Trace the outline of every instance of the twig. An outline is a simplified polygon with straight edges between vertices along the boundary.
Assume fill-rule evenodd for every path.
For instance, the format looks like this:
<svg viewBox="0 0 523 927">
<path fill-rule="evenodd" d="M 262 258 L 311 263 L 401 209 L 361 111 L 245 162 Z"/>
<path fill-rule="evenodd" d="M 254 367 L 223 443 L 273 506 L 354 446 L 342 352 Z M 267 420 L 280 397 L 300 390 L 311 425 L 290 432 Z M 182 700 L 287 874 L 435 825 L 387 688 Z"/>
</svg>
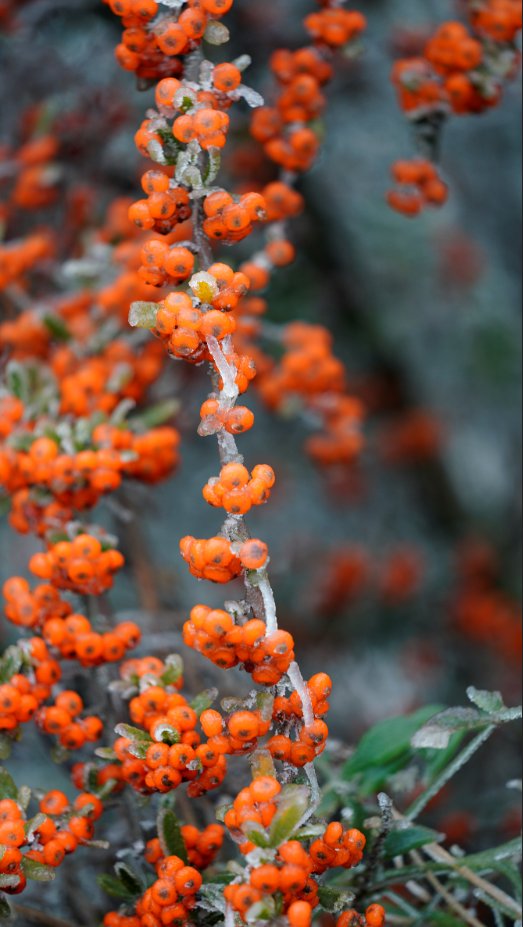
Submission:
<svg viewBox="0 0 523 927">
<path fill-rule="evenodd" d="M 516 918 L 521 918 L 523 913 L 520 905 L 507 893 L 482 877 L 468 867 L 463 865 L 445 849 L 435 843 L 423 846 L 423 852 L 433 860 L 442 864 L 447 867 L 503 906 Z M 406 818 L 394 808 L 393 813 L 396 820 L 405 822 Z M 433 877 L 433 873 L 427 873 L 427 877 Z M 419 864 L 423 864 L 421 858 Z"/>
<path fill-rule="evenodd" d="M 510 911 L 517 918 L 521 918 L 523 913 L 520 905 L 507 893 L 482 877 L 467 867 L 462 865 L 449 853 L 444 848 L 440 847 L 436 844 L 431 844 L 423 848 L 425 853 L 433 859 L 447 864 L 455 872 Z"/>
<path fill-rule="evenodd" d="M 378 800 L 381 816 L 381 825 L 379 833 L 369 854 L 362 881 L 357 893 L 355 901 L 357 903 L 359 899 L 365 895 L 367 888 L 371 882 L 378 865 L 385 840 L 391 830 L 393 822 L 393 808 L 391 799 L 384 793 L 378 794 Z"/>
<path fill-rule="evenodd" d="M 27 919 L 35 924 L 47 925 L 47 927 L 83 927 L 79 924 L 74 924 L 71 922 L 54 916 L 44 911 L 16 903 L 12 906 L 16 914 Z"/>
<path fill-rule="evenodd" d="M 470 927 L 486 927 L 486 925 L 478 920 L 475 915 L 470 912 L 451 894 L 434 874 L 430 873 L 426 873 L 425 878 L 443 899 L 452 911 L 457 914 L 463 919 L 464 923 L 470 925 Z M 418 864 L 422 864 L 423 861 L 419 853 L 413 851 L 411 854 L 413 861 Z"/>
</svg>

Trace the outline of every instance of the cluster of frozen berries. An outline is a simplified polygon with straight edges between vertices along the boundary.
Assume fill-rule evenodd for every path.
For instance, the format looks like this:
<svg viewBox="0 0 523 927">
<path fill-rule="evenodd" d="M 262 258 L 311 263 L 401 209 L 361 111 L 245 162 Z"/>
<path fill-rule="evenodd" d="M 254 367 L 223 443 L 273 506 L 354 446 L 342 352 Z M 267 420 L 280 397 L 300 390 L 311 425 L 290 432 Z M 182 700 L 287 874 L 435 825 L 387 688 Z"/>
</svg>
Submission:
<svg viewBox="0 0 523 927">
<path fill-rule="evenodd" d="M 397 92 L 400 107 L 420 130 L 419 140 L 426 147 L 425 128 L 432 126 L 431 132 L 435 137 L 448 114 L 461 116 L 482 113 L 500 102 L 505 83 L 515 77 L 519 68 L 520 55 L 516 42 L 522 27 L 522 9 L 520 0 L 479 0 L 466 5 L 468 22 L 448 21 L 441 24 L 427 42 L 420 55 L 398 60 L 393 66 L 391 78 Z M 447 198 L 447 189 L 434 168 L 431 176 L 423 172 L 424 161 L 414 162 L 399 162 L 393 166 L 393 175 L 397 182 L 412 189 L 389 192 L 387 199 L 392 208 L 408 216 L 418 215 L 425 205 L 442 206 Z M 417 164 L 420 168 L 419 179 L 414 176 Z"/>
<path fill-rule="evenodd" d="M 187 221 L 192 216 L 192 208 L 188 191 L 183 187 L 178 185 L 170 178 L 169 171 L 158 168 L 146 171 L 142 178 L 142 188 L 148 197 L 138 200 L 129 207 L 128 215 L 130 220 L 143 230 L 150 230 L 162 235 L 168 235 L 179 225 Z M 144 277 L 145 282 L 157 285 L 155 278 L 150 275 Z M 165 280 L 169 276 L 167 269 L 162 276 Z"/>
<path fill-rule="evenodd" d="M 224 827 L 219 824 L 212 824 L 200 831 L 195 825 L 182 825 L 180 830 L 187 854 L 188 862 L 201 872 L 208 868 L 215 860 L 224 842 Z M 149 863 L 156 865 L 164 856 L 159 838 L 154 838 L 146 843 L 145 858 Z"/>
<path fill-rule="evenodd" d="M 356 829 L 346 830 L 340 822 L 330 823 L 323 836 L 312 841 L 308 847 L 298 840 L 288 840 L 280 844 L 268 861 L 250 866 L 245 880 L 239 878 L 224 889 L 224 897 L 246 924 L 257 910 L 254 906 L 273 902 L 275 910 L 282 910 L 292 927 L 310 927 L 315 909 L 319 904 L 319 884 L 316 877 L 336 867 L 352 868 L 361 862 L 366 841 L 364 835 Z M 282 802 L 285 802 L 285 791 L 277 780 L 269 776 L 259 776 L 238 794 L 231 809 L 225 815 L 225 823 L 244 855 L 248 856 L 254 849 L 254 844 L 245 840 L 245 833 L 250 831 L 259 834 L 268 834 Z M 385 922 L 384 908 L 374 904 L 366 912 L 367 924 L 381 927 Z M 361 920 L 349 920 L 357 912 L 347 912 L 339 922 L 340 927 L 365 923 Z"/>
<path fill-rule="evenodd" d="M 99 798 L 87 792 L 80 793 L 71 805 L 66 795 L 62 791 L 54 790 L 44 794 L 39 803 L 40 818 L 33 819 L 37 827 L 29 826 L 23 806 L 18 800 L 5 798 L 0 803 L 0 843 L 2 847 L 0 862 L 0 875 L 7 878 L 2 878 L 2 891 L 13 895 L 21 893 L 26 886 L 25 860 L 29 860 L 55 868 L 59 867 L 67 855 L 72 854 L 78 846 L 94 837 L 94 822 L 102 815 L 103 805 Z"/>
<path fill-rule="evenodd" d="M 139 78 L 148 81 L 173 75 L 178 77 L 184 68 L 181 57 L 199 45 L 209 25 L 213 23 L 230 10 L 234 0 L 187 0 L 185 7 L 180 13 L 156 18 L 160 8 L 156 0 L 103 0 L 121 20 L 124 27 L 120 42 L 116 48 L 116 57 L 122 68 L 136 73 Z"/>
<path fill-rule="evenodd" d="M 221 469 L 220 476 L 212 479 L 206 484 L 203 490 L 203 497 L 210 504 L 216 507 L 222 507 L 230 514 L 247 514 L 253 505 L 260 505 L 266 503 L 270 496 L 270 492 L 275 482 L 275 474 L 271 467 L 266 465 L 257 465 L 250 474 L 245 465 L 234 463 L 227 464 Z"/>
<path fill-rule="evenodd" d="M 34 487 L 47 490 L 58 503 L 79 510 L 96 505 L 102 495 L 112 492 L 119 488 L 125 475 L 146 480 L 159 479 L 173 468 L 177 461 L 176 451 L 179 440 L 177 432 L 171 428 L 154 429 L 141 435 L 133 434 L 130 430 L 122 429 L 116 438 L 117 429 L 111 429 L 109 425 L 104 431 L 110 430 L 117 443 L 116 448 L 107 443 L 105 447 L 96 447 L 96 435 L 92 435 L 94 447 L 74 453 L 65 453 L 56 440 L 43 436 L 32 439 L 29 433 L 17 432 L 16 439 L 22 442 L 25 437 L 31 442 L 27 450 L 15 448 L 12 441 L 0 447 L 0 483 L 10 494 Z"/>
<path fill-rule="evenodd" d="M 202 227 L 206 235 L 212 240 L 230 243 L 241 241 L 251 233 L 256 223 L 263 222 L 267 219 L 267 205 L 263 196 L 259 193 L 254 192 L 246 193 L 235 199 L 232 195 L 224 191 L 217 191 L 210 194 L 205 198 L 203 206 L 205 217 Z"/>
<path fill-rule="evenodd" d="M 84 707 L 81 697 L 74 690 L 64 690 L 56 698 L 54 704 L 42 707 L 37 714 L 37 722 L 45 733 L 56 735 L 60 744 L 64 749 L 72 751 L 80 748 L 87 742 L 93 742 L 99 739 L 103 731 L 103 722 L 98 716 L 87 716 L 81 717 Z"/>
<path fill-rule="evenodd" d="M 99 595 L 113 586 L 114 574 L 124 565 L 124 559 L 121 553 L 113 547 L 104 550 L 101 542 L 98 538 L 88 534 L 79 534 L 73 541 L 64 540 L 52 545 L 49 551 L 33 555 L 29 563 L 30 570 L 39 578 L 49 582 L 58 589 L 67 589 L 85 595 Z"/>
<path fill-rule="evenodd" d="M 157 878 L 135 904 L 135 915 L 127 916 L 112 912 L 106 915 L 103 922 L 104 927 L 154 927 L 164 925 L 174 927 L 183 927 L 191 921 L 191 912 L 195 907 L 197 894 L 202 885 L 202 875 L 195 867 L 186 865 L 183 860 L 176 856 L 167 856 L 160 859 L 155 866 Z"/>
<path fill-rule="evenodd" d="M 268 686 L 276 685 L 287 672 L 294 658 L 294 642 L 291 635 L 284 631 L 276 631 L 268 635 L 265 622 L 258 619 L 251 619 L 243 625 L 235 624 L 230 614 L 225 611 L 198 605 L 192 609 L 189 621 L 185 623 L 183 631 L 184 643 L 210 659 L 215 665 L 223 669 L 228 669 L 241 664 L 257 684 Z"/>
<path fill-rule="evenodd" d="M 332 76 L 332 70 L 328 58 L 332 50 L 348 44 L 362 33 L 367 25 L 362 13 L 338 9 L 324 9 L 305 18 L 305 26 L 315 42 L 315 46 L 302 48 L 294 52 L 281 48 L 272 56 L 270 66 L 279 84 L 279 93 L 275 105 L 258 108 L 253 116 L 251 130 L 253 137 L 264 146 L 264 151 L 269 158 L 285 170 L 301 172 L 310 168 L 318 153 L 320 141 L 312 125 L 325 107 L 325 99 L 321 88 Z"/>
<path fill-rule="evenodd" d="M 422 159 L 416 159 L 409 161 L 396 161 L 391 170 L 393 179 L 399 187 L 388 192 L 387 201 L 393 209 L 405 215 L 415 217 L 426 207 L 438 207 L 444 205 L 448 197 L 448 188 L 444 181 L 440 178 L 437 167 L 429 161 Z"/>
</svg>

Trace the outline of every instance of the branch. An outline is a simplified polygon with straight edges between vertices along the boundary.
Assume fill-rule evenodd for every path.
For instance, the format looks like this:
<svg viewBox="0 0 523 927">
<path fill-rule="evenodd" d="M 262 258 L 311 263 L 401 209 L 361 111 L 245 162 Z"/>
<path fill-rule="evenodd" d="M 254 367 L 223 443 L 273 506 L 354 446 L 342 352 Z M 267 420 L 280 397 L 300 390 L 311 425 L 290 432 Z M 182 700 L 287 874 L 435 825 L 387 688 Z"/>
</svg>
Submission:
<svg viewBox="0 0 523 927">
<path fill-rule="evenodd" d="M 76 924 L 61 918 L 58 918 L 44 911 L 16 903 L 12 905 L 16 914 L 36 924 L 46 925 L 46 927 L 82 927 L 82 925 Z"/>
<path fill-rule="evenodd" d="M 487 927 L 481 922 L 458 901 L 453 896 L 433 873 L 426 873 L 425 878 L 445 901 L 451 910 L 458 914 L 469 927 Z M 414 851 L 410 854 L 414 862 L 422 865 L 423 861 L 419 853 Z"/>
</svg>

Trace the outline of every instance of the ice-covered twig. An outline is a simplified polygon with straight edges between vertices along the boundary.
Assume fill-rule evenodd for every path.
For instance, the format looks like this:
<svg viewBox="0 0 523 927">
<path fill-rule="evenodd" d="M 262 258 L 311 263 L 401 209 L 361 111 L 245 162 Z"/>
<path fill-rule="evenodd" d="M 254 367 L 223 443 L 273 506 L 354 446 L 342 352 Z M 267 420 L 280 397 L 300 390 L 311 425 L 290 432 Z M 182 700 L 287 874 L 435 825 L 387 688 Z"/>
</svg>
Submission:
<svg viewBox="0 0 523 927">
<path fill-rule="evenodd" d="M 310 692 L 297 663 L 293 662 L 289 668 L 287 675 L 299 696 L 302 702 L 303 714 L 303 719 L 305 726 L 309 726 L 313 724 L 315 719 Z"/>
<path fill-rule="evenodd" d="M 275 597 L 268 576 L 264 575 L 257 584 L 262 596 L 265 614 L 266 630 L 267 636 L 278 630 L 278 626 Z"/>
<path fill-rule="evenodd" d="M 239 390 L 236 381 L 236 369 L 230 365 L 218 341 L 215 336 L 209 335 L 206 341 L 208 349 L 219 372 L 222 380 L 223 385 L 219 397 L 220 405 L 231 409 L 239 395 Z"/>
</svg>

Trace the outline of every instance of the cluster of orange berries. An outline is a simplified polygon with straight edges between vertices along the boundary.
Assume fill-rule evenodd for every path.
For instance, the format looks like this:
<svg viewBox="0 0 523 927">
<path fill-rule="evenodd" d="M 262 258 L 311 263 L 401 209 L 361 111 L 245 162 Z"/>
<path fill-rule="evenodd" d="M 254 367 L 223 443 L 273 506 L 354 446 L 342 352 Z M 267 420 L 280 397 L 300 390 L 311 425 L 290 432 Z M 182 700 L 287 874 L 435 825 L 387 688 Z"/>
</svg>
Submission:
<svg viewBox="0 0 523 927">
<path fill-rule="evenodd" d="M 58 651 L 62 659 L 76 659 L 83 667 L 91 667 L 120 661 L 128 652 L 136 647 L 141 637 L 140 628 L 133 622 L 121 622 L 110 631 L 96 632 L 87 618 L 80 614 L 72 614 L 65 618 L 52 617 L 43 624 L 42 634 L 48 645 Z"/>
<path fill-rule="evenodd" d="M 32 719 L 43 702 L 50 698 L 52 686 L 60 680 L 62 673 L 60 665 L 53 657 L 44 641 L 39 637 L 34 637 L 20 644 L 23 655 L 23 672 L 15 672 L 8 681 L 1 686 L 2 697 L 0 707 L 0 729 L 6 731 L 15 731 L 19 725 Z"/>
<path fill-rule="evenodd" d="M 118 489 L 125 475 L 150 482 L 161 479 L 171 471 L 177 462 L 178 433 L 173 428 L 158 428 L 137 436 L 127 429 L 117 429 L 110 426 L 98 426 L 93 433 L 93 447 L 75 453 L 64 453 L 57 439 L 46 437 L 32 437 L 31 432 L 19 429 L 12 441 L 0 447 L 0 485 L 16 498 L 18 491 L 34 487 L 48 491 L 55 501 L 66 507 L 81 510 L 94 507 L 102 496 Z M 27 450 L 16 450 L 17 441 L 23 442 L 26 437 L 31 443 Z M 103 437 L 107 438 L 102 447 L 96 445 Z"/>
<path fill-rule="evenodd" d="M 323 836 L 312 841 L 308 849 L 298 840 L 289 840 L 279 845 L 272 861 L 251 866 L 246 881 L 236 881 L 224 889 L 224 897 L 238 915 L 247 923 L 256 906 L 276 896 L 276 902 L 292 927 L 311 927 L 314 909 L 319 905 L 319 884 L 316 877 L 336 867 L 351 868 L 361 863 L 366 839 L 360 831 L 353 829 L 346 831 L 338 821 L 329 824 Z M 247 855 L 255 849 L 255 844 L 245 838 L 245 833 L 259 829 L 267 831 L 277 815 L 279 805 L 286 795 L 279 782 L 271 776 L 259 776 L 246 788 L 242 789 L 225 815 L 224 821 L 243 854 Z M 380 905 L 371 905 L 366 912 L 366 920 L 352 920 L 357 912 L 346 912 L 338 921 L 340 927 L 366 924 L 381 927 L 385 922 L 385 911 Z"/>
<path fill-rule="evenodd" d="M 353 909 L 342 914 L 337 920 L 336 927 L 384 927 L 386 920 L 386 913 L 384 908 L 378 904 L 372 904 L 367 909 L 364 915 L 361 915 Z"/>
<path fill-rule="evenodd" d="M 154 231 L 165 236 L 174 230 L 177 226 L 187 221 L 192 216 L 192 208 L 189 195 L 187 190 L 171 181 L 169 171 L 158 168 L 153 170 L 149 170 L 142 176 L 142 188 L 147 195 L 147 199 L 138 200 L 129 207 L 128 214 L 130 221 L 141 229 Z M 164 270 L 164 279 L 169 272 Z M 146 277 L 145 282 L 151 282 Z"/>
<path fill-rule="evenodd" d="M 203 204 L 204 213 L 206 217 L 202 225 L 203 231 L 212 240 L 228 243 L 241 241 L 251 233 L 256 223 L 265 221 L 267 217 L 267 205 L 261 193 L 252 192 L 243 194 L 235 200 L 232 195 L 224 191 L 215 191 L 206 197 Z"/>
<path fill-rule="evenodd" d="M 519 603 L 509 594 L 499 586 L 499 566 L 495 553 L 489 546 L 474 540 L 469 540 L 460 548 L 458 562 L 458 582 L 450 607 L 451 617 L 458 629 L 471 640 L 496 651 L 505 663 L 519 665 L 523 648 L 521 610 Z"/>
<path fill-rule="evenodd" d="M 298 731 L 298 739 L 293 741 L 288 733 L 273 735 L 267 743 L 267 747 L 273 759 L 301 768 L 312 762 L 315 757 L 324 751 L 328 735 L 328 727 L 324 720 L 330 708 L 328 700 L 332 690 L 332 680 L 326 673 L 317 673 L 306 684 L 313 711 L 314 719 L 310 724 L 303 724 L 304 711 L 302 700 L 295 690 L 289 697 L 277 696 L 274 701 L 273 710 L 273 719 L 276 726 L 288 732 L 293 728 Z"/>
<path fill-rule="evenodd" d="M 159 11 L 157 0 L 103 0 L 117 16 L 121 17 L 124 28 L 120 42 L 116 48 L 116 58 L 123 69 L 135 72 L 139 78 L 147 81 L 169 76 L 180 76 L 183 66 L 180 56 L 187 54 L 200 43 L 209 23 L 218 19 L 230 10 L 234 0 L 187 0 L 186 8 L 178 15 L 163 16 L 153 23 Z"/>
<path fill-rule="evenodd" d="M 190 782 L 188 795 L 196 796 L 218 787 L 226 775 L 226 762 L 224 756 L 205 743 L 196 729 L 199 721 L 198 715 L 179 691 L 179 682 L 173 686 L 163 684 L 159 675 L 156 684 L 148 685 L 132 698 L 129 705 L 129 712 L 132 721 L 148 732 L 149 738 L 136 764 L 136 752 L 132 739 L 122 736 L 114 745 L 116 755 L 123 764 L 123 777 L 139 790 L 147 792 L 168 792 L 175 789 L 184 782 Z M 137 667 L 123 666 L 122 672 L 125 677 Z M 129 780 L 129 772 L 134 774 Z"/>
<path fill-rule="evenodd" d="M 18 279 L 36 264 L 53 256 L 54 252 L 54 244 L 50 234 L 42 232 L 30 235 L 23 239 L 11 240 L 0 245 L 0 288 L 4 288 Z"/>
<path fill-rule="evenodd" d="M 222 537 L 216 537 L 209 539 L 196 539 L 191 536 L 186 536 L 180 542 L 180 550 L 184 559 L 188 564 L 191 573 L 199 579 L 206 579 L 216 583 L 223 584 L 227 583 L 239 576 L 242 570 L 257 571 L 264 567 L 268 558 L 268 549 L 266 544 L 258 539 L 250 539 L 234 547 L 237 552 L 231 547 L 231 543 Z"/>
<path fill-rule="evenodd" d="M 93 742 L 99 739 L 103 731 L 103 723 L 99 717 L 93 716 L 79 717 L 84 709 L 83 701 L 76 691 L 65 690 L 56 697 L 54 704 L 41 708 L 37 716 L 38 725 L 47 733 L 56 735 L 61 746 L 67 750 L 75 750 L 80 748 L 87 742 Z"/>
<path fill-rule="evenodd" d="M 387 200 L 391 208 L 405 215 L 414 217 L 420 214 L 425 207 L 440 207 L 446 203 L 448 196 L 448 187 L 440 177 L 436 166 L 428 160 L 419 159 L 408 161 L 403 160 L 395 162 L 391 170 L 393 179 L 402 188 L 389 191 L 387 195 Z"/>
<path fill-rule="evenodd" d="M 317 134 L 309 125 L 319 116 L 325 105 L 325 99 L 320 88 L 332 77 L 332 69 L 327 59 L 329 50 L 347 44 L 362 32 L 367 24 L 361 13 L 339 9 L 325 9 L 306 17 L 305 26 L 316 42 L 316 47 L 306 47 L 294 52 L 279 50 L 272 55 L 270 66 L 280 86 L 278 98 L 275 106 L 262 107 L 255 111 L 251 124 L 251 135 L 263 145 L 266 155 L 277 164 L 289 171 L 304 171 L 310 168 L 318 153 L 319 141 Z"/>
<path fill-rule="evenodd" d="M 157 878 L 135 905 L 135 915 L 129 917 L 113 912 L 106 915 L 103 922 L 105 927 L 168 927 L 183 927 L 191 921 L 191 911 L 196 907 L 196 897 L 203 883 L 202 874 L 195 867 L 186 865 L 183 860 L 176 856 L 167 856 L 161 858 L 155 865 Z"/>
<path fill-rule="evenodd" d="M 513 42 L 522 28 L 522 10 L 520 0 L 482 0 L 481 3 L 472 4 L 469 13 L 473 27 L 479 34 L 496 42 Z"/>
<path fill-rule="evenodd" d="M 341 545 L 327 555 L 323 568 L 319 586 L 315 589 L 316 607 L 323 615 L 331 616 L 341 612 L 344 606 L 357 600 L 372 583 L 381 601 L 388 605 L 398 605 L 404 603 L 418 591 L 424 572 L 423 556 L 416 548 L 405 546 L 391 551 L 383 560 L 376 564 L 376 559 L 372 552 L 359 546 L 349 545 Z"/>
<path fill-rule="evenodd" d="M 358 11 L 351 11 L 329 7 L 318 12 L 310 14 L 305 18 L 304 23 L 307 30 L 318 43 L 337 48 L 345 45 L 361 35 L 366 27 L 366 18 Z"/>
<path fill-rule="evenodd" d="M 215 860 L 223 844 L 224 838 L 224 827 L 218 824 L 211 824 L 201 831 L 195 825 L 185 825 L 180 828 L 181 835 L 186 849 L 188 862 L 201 872 L 208 868 Z M 154 838 L 146 843 L 145 858 L 150 864 L 156 865 L 164 856 L 159 838 Z"/>
<path fill-rule="evenodd" d="M 204 106 L 193 113 L 186 113 L 175 118 L 172 128 L 173 137 L 179 142 L 186 145 L 196 140 L 205 151 L 213 148 L 224 148 L 230 121 L 229 116 L 225 112 Z"/>
<path fill-rule="evenodd" d="M 73 613 L 73 607 L 60 596 L 54 586 L 47 584 L 40 584 L 32 592 L 26 579 L 21 577 L 12 577 L 3 585 L 3 593 L 6 600 L 5 615 L 14 625 L 38 630 L 48 646 L 59 652 L 62 659 L 76 659 L 84 666 L 93 666 L 108 662 L 116 662 L 139 643 L 141 633 L 139 627 L 133 622 L 121 622 L 110 632 L 97 633 L 93 629 L 91 622 L 85 616 Z"/>
<path fill-rule="evenodd" d="M 298 398 L 303 407 L 314 413 L 322 425 L 322 430 L 310 437 L 307 443 L 308 453 L 320 464 L 329 465 L 353 460 L 361 449 L 362 441 L 360 426 L 363 413 L 362 403 L 346 393 L 345 371 L 344 366 L 332 353 L 332 337 L 324 327 L 301 323 L 288 324 L 283 333 L 285 352 L 277 365 L 266 366 L 258 385 L 262 397 L 270 408 L 284 410 L 287 404 L 294 404 Z"/>
<path fill-rule="evenodd" d="M 84 595 L 99 595 L 112 587 L 115 573 L 122 568 L 124 561 L 122 554 L 113 547 L 103 548 L 102 543 L 98 538 L 88 534 L 80 534 L 71 541 L 65 540 L 54 544 L 48 551 L 36 554 L 30 559 L 29 568 L 33 574 L 60 589 L 68 589 Z"/>
<path fill-rule="evenodd" d="M 449 109 L 456 114 L 479 113 L 499 102 L 502 90 L 502 77 L 494 72 L 489 56 L 493 51 L 485 45 L 485 36 L 474 37 L 465 24 L 457 21 L 449 21 L 441 25 L 427 43 L 423 57 L 399 60 L 393 67 L 392 80 L 397 90 L 402 109 L 416 118 L 421 114 L 437 109 L 443 111 Z M 509 38 L 501 37 L 493 40 L 501 45 L 511 45 L 521 27 L 521 8 L 519 4 L 513 4 L 519 7 L 519 25 L 514 20 L 514 28 Z M 472 21 L 474 28 L 481 17 L 472 15 Z M 504 76 L 510 77 L 510 68 Z"/>
<path fill-rule="evenodd" d="M 254 415 L 248 407 L 236 405 L 232 408 L 222 408 L 219 400 L 215 398 L 208 398 L 202 405 L 200 410 L 201 422 L 198 430 L 200 435 L 209 435 L 223 430 L 233 435 L 239 435 L 251 429 L 254 424 Z"/>
<path fill-rule="evenodd" d="M 287 672 L 294 658 L 294 642 L 292 636 L 284 631 L 276 631 L 268 635 L 265 622 L 258 619 L 251 619 L 243 625 L 236 625 L 228 612 L 199 605 L 192 609 L 189 621 L 185 623 L 183 630 L 184 643 L 210 659 L 215 665 L 225 670 L 241 664 L 245 670 L 251 674 L 254 682 L 261 685 L 270 686 L 276 685 Z"/>
<path fill-rule="evenodd" d="M 11 677 L 10 682 L 0 685 L 0 731 L 16 730 L 20 723 L 25 723 L 33 718 L 41 701 L 48 697 L 50 689 L 46 684 L 37 682 L 32 685 L 30 681 L 25 675 L 16 674 Z M 46 667 L 39 675 L 44 675 Z"/>
<path fill-rule="evenodd" d="M 237 463 L 230 463 L 222 467 L 219 477 L 212 478 L 204 487 L 202 493 L 205 500 L 214 507 L 222 507 L 230 514 L 239 514 L 243 515 L 249 512 L 252 507 L 266 503 L 270 496 L 270 492 L 275 483 L 276 478 L 273 469 L 267 465 L 257 465 L 250 474 L 244 465 Z"/>
<path fill-rule="evenodd" d="M 25 813 L 19 802 L 12 799 L 3 799 L 0 803 L 0 841 L 3 851 L 0 860 L 0 874 L 14 878 L 10 884 L 2 885 L 2 891 L 12 895 L 21 893 L 26 885 L 23 860 L 27 859 L 55 868 L 59 867 L 67 855 L 72 854 L 80 844 L 87 842 L 94 836 L 94 822 L 102 815 L 103 805 L 99 798 L 87 792 L 79 794 L 71 807 L 68 797 L 61 791 L 54 790 L 45 794 L 40 801 L 39 806 L 41 817 L 37 827 L 28 831 Z"/>
<path fill-rule="evenodd" d="M 211 336 L 221 341 L 235 330 L 235 322 L 231 315 L 214 308 L 204 313 L 187 293 L 175 291 L 168 294 L 159 306 L 154 331 L 162 340 L 172 356 L 198 364 L 208 356 L 206 339 Z"/>
<path fill-rule="evenodd" d="M 216 537 L 209 539 L 196 539 L 191 536 L 185 536 L 180 542 L 180 549 L 182 556 L 189 566 L 190 572 L 199 579 L 206 579 L 216 583 L 224 584 L 229 582 L 240 575 L 242 567 L 240 559 L 232 551 L 230 542 L 222 537 Z"/>
<path fill-rule="evenodd" d="M 481 0 L 467 4 L 468 25 L 458 21 L 449 21 L 441 24 L 426 44 L 421 56 L 401 59 L 396 62 L 392 70 L 391 80 L 396 89 L 400 107 L 422 129 L 420 139 L 423 143 L 423 128 L 428 121 L 437 134 L 445 118 L 451 113 L 457 115 L 480 114 L 500 102 L 505 81 L 515 78 L 519 64 L 519 52 L 515 43 L 522 26 L 522 10 L 520 0 Z M 398 167 L 401 175 L 410 173 L 406 169 L 409 162 L 398 162 L 392 170 L 397 182 L 418 188 L 413 192 L 394 191 L 388 194 L 388 201 L 392 208 L 409 216 L 417 215 L 427 203 L 431 205 L 442 205 L 447 199 L 446 187 L 436 173 L 427 181 L 422 178 L 405 179 L 395 177 Z"/>
</svg>

